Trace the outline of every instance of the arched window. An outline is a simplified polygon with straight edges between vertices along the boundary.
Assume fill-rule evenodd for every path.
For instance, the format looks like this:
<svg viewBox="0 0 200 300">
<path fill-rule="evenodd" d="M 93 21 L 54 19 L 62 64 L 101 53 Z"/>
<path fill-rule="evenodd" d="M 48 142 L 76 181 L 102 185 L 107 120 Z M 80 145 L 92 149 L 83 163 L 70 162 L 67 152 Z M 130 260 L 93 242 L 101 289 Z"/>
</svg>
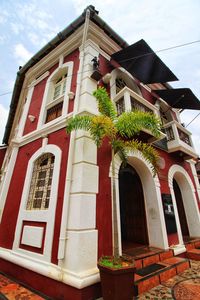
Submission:
<svg viewBox="0 0 200 300">
<path fill-rule="evenodd" d="M 36 160 L 34 164 L 32 176 L 29 193 L 28 199 L 26 207 L 27 210 L 43 210 L 48 209 L 51 190 L 52 179 L 54 166 L 54 160 L 55 158 L 53 154 L 49 153 L 45 153 Z"/>
</svg>

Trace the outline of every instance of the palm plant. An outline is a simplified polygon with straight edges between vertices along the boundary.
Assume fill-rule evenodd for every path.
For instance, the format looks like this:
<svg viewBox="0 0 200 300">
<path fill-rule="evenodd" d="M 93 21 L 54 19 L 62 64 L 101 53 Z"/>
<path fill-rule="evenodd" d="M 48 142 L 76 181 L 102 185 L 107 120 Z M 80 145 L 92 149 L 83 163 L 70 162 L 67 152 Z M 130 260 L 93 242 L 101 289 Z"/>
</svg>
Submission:
<svg viewBox="0 0 200 300">
<path fill-rule="evenodd" d="M 101 146 L 104 138 L 108 139 L 111 147 L 112 155 L 112 184 L 113 206 L 113 251 L 114 261 L 118 261 L 119 255 L 119 246 L 117 224 L 117 215 L 115 191 L 115 172 L 114 157 L 116 153 L 119 155 L 124 166 L 127 162 L 129 150 L 140 151 L 144 157 L 151 165 L 154 175 L 156 175 L 158 154 L 156 150 L 150 145 L 137 140 L 136 137 L 142 129 L 147 129 L 156 137 L 160 137 L 160 121 L 153 113 L 140 111 L 125 112 L 118 116 L 115 106 L 110 99 L 105 89 L 101 87 L 96 90 L 93 94 L 97 101 L 98 105 L 99 115 L 92 116 L 90 115 L 78 115 L 73 118 L 68 120 L 66 128 L 67 133 L 71 133 L 71 131 L 81 129 L 88 131 L 98 148 Z"/>
</svg>

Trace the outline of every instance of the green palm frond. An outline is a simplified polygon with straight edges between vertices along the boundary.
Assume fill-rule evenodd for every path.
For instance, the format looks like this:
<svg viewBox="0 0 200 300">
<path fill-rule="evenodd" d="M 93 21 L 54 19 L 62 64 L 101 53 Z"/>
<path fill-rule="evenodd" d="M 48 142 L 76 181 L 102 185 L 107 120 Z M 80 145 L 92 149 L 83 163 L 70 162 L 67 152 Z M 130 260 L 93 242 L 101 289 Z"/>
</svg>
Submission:
<svg viewBox="0 0 200 300">
<path fill-rule="evenodd" d="M 105 89 L 106 88 L 101 87 L 94 91 L 93 95 L 94 95 L 98 103 L 98 109 L 101 114 L 106 116 L 112 119 L 113 120 L 116 118 L 117 114 L 115 107 L 108 95 Z"/>
<path fill-rule="evenodd" d="M 125 143 L 124 141 L 119 139 L 114 139 L 116 140 L 112 140 L 111 145 L 114 150 L 114 153 L 118 153 L 119 156 L 122 161 L 122 165 L 125 166 L 127 164 L 128 154 L 128 148 L 127 148 Z"/>
<path fill-rule="evenodd" d="M 127 150 L 131 150 L 136 151 L 134 150 L 140 151 L 146 160 L 150 163 L 154 175 L 154 177 L 156 173 L 158 168 L 158 163 L 159 155 L 157 151 L 150 145 L 146 143 L 136 140 L 130 140 L 132 141 L 127 141 L 125 142 L 125 146 Z"/>
<path fill-rule="evenodd" d="M 68 134 L 72 132 L 71 131 L 80 129 L 87 130 L 87 131 L 90 130 L 92 119 L 93 117 L 86 115 L 82 116 L 76 116 L 71 119 L 67 120 L 66 129 L 66 131 Z"/>
<path fill-rule="evenodd" d="M 89 131 L 93 139 L 97 146 L 98 147 L 100 147 L 102 143 L 102 141 L 104 137 L 108 137 L 111 140 L 115 139 L 116 135 L 116 129 L 113 122 L 112 121 L 109 117 L 102 115 L 98 115 L 100 116 L 95 116 L 92 118 L 90 126 Z"/>
<path fill-rule="evenodd" d="M 146 129 L 152 132 L 154 136 L 158 137 L 160 136 L 160 132 L 161 124 L 159 119 L 152 113 L 148 112 L 139 111 L 135 110 L 137 111 L 125 112 L 117 118 L 116 127 L 119 133 L 122 137 L 128 138 L 132 138 L 141 131 L 141 130 Z"/>
</svg>

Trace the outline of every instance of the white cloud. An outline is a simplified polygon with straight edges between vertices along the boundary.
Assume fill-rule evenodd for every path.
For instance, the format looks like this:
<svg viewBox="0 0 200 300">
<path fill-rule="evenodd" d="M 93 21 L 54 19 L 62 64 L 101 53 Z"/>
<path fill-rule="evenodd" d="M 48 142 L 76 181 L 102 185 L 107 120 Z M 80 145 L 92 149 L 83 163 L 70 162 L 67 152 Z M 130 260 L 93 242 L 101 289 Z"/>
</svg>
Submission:
<svg viewBox="0 0 200 300">
<path fill-rule="evenodd" d="M 25 63 L 34 55 L 26 49 L 23 44 L 19 43 L 14 46 L 14 54 L 18 61 L 19 65 L 23 65 Z"/>
<path fill-rule="evenodd" d="M 2 144 L 2 141 L 3 137 L 6 124 L 8 115 L 8 109 L 6 109 L 1 103 L 0 106 L 0 118 L 1 122 L 0 129 L 0 144 Z"/>
<path fill-rule="evenodd" d="M 17 34 L 21 33 L 24 29 L 24 26 L 20 23 L 13 23 L 13 22 L 9 25 L 11 26 L 11 30 L 16 34 Z"/>
</svg>

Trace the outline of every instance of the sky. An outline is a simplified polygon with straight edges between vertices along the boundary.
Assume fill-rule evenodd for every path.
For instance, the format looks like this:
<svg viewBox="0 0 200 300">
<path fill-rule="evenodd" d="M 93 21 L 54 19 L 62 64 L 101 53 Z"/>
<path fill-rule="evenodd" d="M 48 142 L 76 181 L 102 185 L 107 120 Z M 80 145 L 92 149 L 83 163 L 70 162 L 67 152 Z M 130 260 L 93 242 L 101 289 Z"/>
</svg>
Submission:
<svg viewBox="0 0 200 300">
<path fill-rule="evenodd" d="M 130 44 L 134 43 L 143 38 L 173 72 L 179 78 L 178 82 L 170 83 L 174 88 L 190 88 L 200 100 L 200 0 L 167 0 L 163 1 L 157 0 L 125 0 L 121 1 L 111 0 L 59 0 L 55 1 L 47 0 L 0 0 L 0 141 L 2 141 L 3 134 L 8 114 L 14 84 L 19 66 L 22 66 L 37 52 L 59 32 L 69 25 L 73 20 L 79 16 L 88 5 L 94 5 L 99 12 L 99 16 L 116 32 L 125 40 Z M 197 152 L 200 156 L 200 114 L 187 128 L 193 135 L 193 141 Z M 186 126 L 197 116 L 200 111 L 186 110 L 181 113 L 181 120 Z"/>
</svg>

